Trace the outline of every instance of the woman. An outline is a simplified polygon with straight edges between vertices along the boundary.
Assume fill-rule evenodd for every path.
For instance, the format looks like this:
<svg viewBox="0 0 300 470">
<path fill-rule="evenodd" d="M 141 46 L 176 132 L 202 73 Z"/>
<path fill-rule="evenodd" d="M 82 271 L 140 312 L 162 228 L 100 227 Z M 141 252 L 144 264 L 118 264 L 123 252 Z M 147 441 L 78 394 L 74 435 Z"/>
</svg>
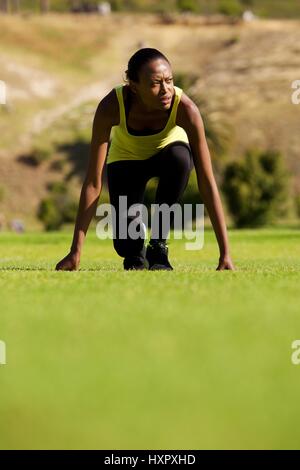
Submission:
<svg viewBox="0 0 300 470">
<path fill-rule="evenodd" d="M 168 60 L 160 51 L 150 48 L 139 49 L 130 59 L 126 73 L 128 84 L 115 87 L 99 104 L 94 118 L 91 143 L 90 158 L 86 177 L 82 188 L 72 244 L 69 254 L 57 264 L 56 270 L 74 270 L 78 269 L 83 244 L 91 219 L 95 213 L 102 185 L 102 172 L 107 157 L 107 170 L 110 201 L 116 211 L 116 221 L 114 225 L 114 248 L 123 259 L 124 270 L 150 269 L 155 270 L 162 269 L 169 270 L 173 269 L 168 259 L 167 234 L 162 228 L 158 229 L 158 236 L 151 239 L 146 251 L 143 236 L 136 239 L 129 237 L 123 238 L 119 236 L 119 215 L 125 219 L 127 229 L 133 218 L 119 211 L 119 196 L 127 196 L 127 206 L 142 203 L 147 181 L 155 175 L 159 178 L 155 203 L 171 205 L 177 202 L 186 187 L 193 164 L 196 170 L 199 192 L 209 214 L 219 246 L 220 256 L 217 270 L 235 269 L 231 260 L 223 209 L 212 169 L 211 161 L 202 120 L 197 105 L 179 88 L 174 86 L 171 66 Z M 107 149 L 112 128 L 113 132 L 112 142 L 107 155 Z"/>
</svg>

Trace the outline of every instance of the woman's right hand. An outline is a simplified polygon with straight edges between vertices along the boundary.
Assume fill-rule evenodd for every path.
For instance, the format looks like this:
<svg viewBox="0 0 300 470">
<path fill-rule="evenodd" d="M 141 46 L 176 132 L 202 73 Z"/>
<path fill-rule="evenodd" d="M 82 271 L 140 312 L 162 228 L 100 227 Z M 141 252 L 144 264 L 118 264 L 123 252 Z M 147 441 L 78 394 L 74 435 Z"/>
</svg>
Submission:
<svg viewBox="0 0 300 470">
<path fill-rule="evenodd" d="M 60 270 L 73 271 L 78 269 L 80 261 L 80 254 L 71 252 L 69 254 L 60 261 L 57 264 L 55 270 Z"/>
</svg>

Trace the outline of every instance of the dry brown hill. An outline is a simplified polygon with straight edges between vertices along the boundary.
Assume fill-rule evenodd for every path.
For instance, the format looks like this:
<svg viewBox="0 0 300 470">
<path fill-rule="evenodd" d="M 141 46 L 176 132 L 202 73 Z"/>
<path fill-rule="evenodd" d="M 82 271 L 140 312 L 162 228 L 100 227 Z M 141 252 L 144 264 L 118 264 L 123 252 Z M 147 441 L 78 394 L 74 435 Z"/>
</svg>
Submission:
<svg viewBox="0 0 300 470">
<path fill-rule="evenodd" d="M 8 102 L 6 107 L 0 105 L 0 186 L 5 190 L 0 210 L 7 218 L 20 217 L 33 227 L 37 205 L 47 190 L 47 182 L 62 179 L 65 168 L 60 173 L 52 169 L 51 162 L 44 162 L 38 168 L 22 163 L 20 156 L 29 152 L 33 142 L 42 131 L 42 139 L 51 139 L 56 123 L 67 122 L 68 117 L 86 103 L 90 103 L 89 110 L 83 117 L 90 126 L 96 104 L 110 88 L 121 81 L 129 57 L 140 46 L 158 47 L 170 58 L 175 71 L 195 74 L 199 77 L 193 89 L 205 99 L 212 119 L 231 129 L 231 139 L 228 154 L 233 157 L 241 156 L 244 150 L 251 147 L 282 149 L 293 176 L 295 187 L 300 191 L 299 134 L 300 105 L 293 105 L 291 101 L 291 83 L 300 77 L 300 21 L 272 21 L 260 20 L 247 24 L 216 24 L 206 25 L 203 19 L 188 21 L 182 17 L 168 25 L 156 15 L 128 15 L 114 14 L 109 17 L 58 15 L 20 17 L 0 16 L 0 79 L 7 83 Z M 87 155 L 83 154 L 83 166 Z"/>
</svg>

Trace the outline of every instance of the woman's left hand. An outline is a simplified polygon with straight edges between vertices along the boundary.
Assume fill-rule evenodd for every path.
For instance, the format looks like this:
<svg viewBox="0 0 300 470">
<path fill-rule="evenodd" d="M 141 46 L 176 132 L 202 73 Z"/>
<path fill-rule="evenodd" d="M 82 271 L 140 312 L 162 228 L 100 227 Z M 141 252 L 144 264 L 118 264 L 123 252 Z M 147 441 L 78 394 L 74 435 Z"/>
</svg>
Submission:
<svg viewBox="0 0 300 470">
<path fill-rule="evenodd" d="M 219 257 L 219 263 L 217 268 L 215 269 L 218 270 L 235 270 L 235 268 L 231 259 L 230 256 Z"/>
</svg>

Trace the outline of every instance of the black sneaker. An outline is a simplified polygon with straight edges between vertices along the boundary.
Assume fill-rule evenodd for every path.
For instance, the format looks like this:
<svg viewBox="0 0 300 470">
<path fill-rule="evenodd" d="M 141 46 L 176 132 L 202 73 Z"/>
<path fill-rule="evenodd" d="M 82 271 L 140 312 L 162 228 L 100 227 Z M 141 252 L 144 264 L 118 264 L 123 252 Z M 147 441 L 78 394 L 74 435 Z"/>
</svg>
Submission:
<svg viewBox="0 0 300 470">
<path fill-rule="evenodd" d="M 157 240 L 150 240 L 149 245 L 148 243 L 146 254 L 146 258 L 149 264 L 149 270 L 173 270 L 173 268 L 170 264 L 168 258 L 168 247 L 166 242 Z"/>
<path fill-rule="evenodd" d="M 146 269 L 145 262 L 138 256 L 130 256 L 132 257 L 128 257 L 124 258 L 123 265 L 125 270 L 141 270 Z"/>
</svg>

